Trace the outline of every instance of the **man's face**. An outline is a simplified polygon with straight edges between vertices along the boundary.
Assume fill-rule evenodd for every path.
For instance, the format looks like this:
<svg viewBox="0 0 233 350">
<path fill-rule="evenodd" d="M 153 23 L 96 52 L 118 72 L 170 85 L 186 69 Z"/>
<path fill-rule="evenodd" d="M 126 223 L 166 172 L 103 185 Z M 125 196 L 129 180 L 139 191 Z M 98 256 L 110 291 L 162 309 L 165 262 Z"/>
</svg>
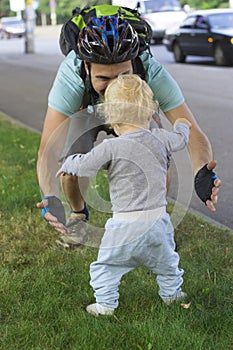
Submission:
<svg viewBox="0 0 233 350">
<path fill-rule="evenodd" d="M 132 74 L 133 70 L 131 61 L 127 61 L 125 62 L 119 63 L 106 65 L 102 64 L 91 63 L 91 68 L 90 66 L 91 74 L 91 79 L 92 85 L 94 89 L 99 95 L 104 96 L 105 91 L 108 85 L 112 80 L 116 78 L 121 74 Z M 88 73 L 87 65 L 85 65 L 87 72 Z"/>
</svg>

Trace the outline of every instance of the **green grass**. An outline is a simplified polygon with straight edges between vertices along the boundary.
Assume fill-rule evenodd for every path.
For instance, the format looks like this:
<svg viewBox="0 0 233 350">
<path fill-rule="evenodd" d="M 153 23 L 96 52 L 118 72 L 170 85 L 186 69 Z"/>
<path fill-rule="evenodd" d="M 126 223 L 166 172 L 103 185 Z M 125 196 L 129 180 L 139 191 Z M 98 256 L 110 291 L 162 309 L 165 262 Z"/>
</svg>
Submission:
<svg viewBox="0 0 233 350">
<path fill-rule="evenodd" d="M 123 278 L 120 288 L 120 304 L 114 317 L 94 317 L 85 312 L 85 306 L 94 301 L 92 289 L 89 285 L 89 264 L 96 258 L 97 248 L 83 247 L 76 251 L 65 251 L 54 247 L 53 242 L 58 234 L 41 219 L 40 212 L 35 205 L 40 196 L 35 172 L 37 152 L 40 136 L 17 126 L 10 121 L 0 116 L 0 202 L 0 272 L 1 276 L 0 291 L 0 350 L 7 350 L 77 350 L 112 350 L 171 350 L 233 350 L 233 339 L 232 335 L 233 323 L 233 236 L 228 232 L 213 226 L 188 213 L 176 230 L 176 239 L 181 259 L 180 265 L 185 271 L 183 289 L 188 293 L 191 304 L 189 309 L 182 308 L 179 303 L 169 307 L 162 303 L 157 294 L 158 288 L 150 271 L 141 268 L 130 273 Z M 93 224 L 103 226 L 107 215 L 91 211 Z M 100 191 L 105 192 L 106 180 L 104 174 L 98 177 Z"/>
</svg>

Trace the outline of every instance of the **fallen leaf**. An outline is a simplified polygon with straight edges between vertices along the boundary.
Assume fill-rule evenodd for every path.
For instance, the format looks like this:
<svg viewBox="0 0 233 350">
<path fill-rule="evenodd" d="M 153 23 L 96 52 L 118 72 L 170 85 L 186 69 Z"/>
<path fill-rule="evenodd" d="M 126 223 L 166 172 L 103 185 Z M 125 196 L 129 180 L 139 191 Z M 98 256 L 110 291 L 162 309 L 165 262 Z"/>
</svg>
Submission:
<svg viewBox="0 0 233 350">
<path fill-rule="evenodd" d="M 185 309 L 189 309 L 191 304 L 191 302 L 190 302 L 187 304 L 182 303 L 179 305 Z"/>
</svg>

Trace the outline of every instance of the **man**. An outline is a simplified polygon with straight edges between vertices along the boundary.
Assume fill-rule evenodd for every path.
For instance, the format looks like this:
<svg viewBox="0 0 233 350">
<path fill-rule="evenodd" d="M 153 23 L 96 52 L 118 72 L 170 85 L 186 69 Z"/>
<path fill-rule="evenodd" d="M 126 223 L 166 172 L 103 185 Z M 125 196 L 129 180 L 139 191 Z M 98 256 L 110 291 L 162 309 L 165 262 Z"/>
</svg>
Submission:
<svg viewBox="0 0 233 350">
<path fill-rule="evenodd" d="M 139 42 L 138 35 L 129 23 L 118 16 L 102 16 L 92 19 L 80 33 L 77 44 L 78 58 L 74 51 L 70 52 L 61 65 L 49 95 L 48 108 L 42 134 L 37 166 L 39 183 L 44 196 L 42 201 L 38 203 L 37 207 L 42 209 L 43 216 L 55 229 L 63 234 L 67 232 L 59 198 L 59 191 L 52 186 L 55 174 L 49 174 L 49 165 L 44 165 L 47 161 L 45 151 L 48 141 L 55 130 L 57 131 L 62 124 L 83 106 L 83 101 L 87 84 L 91 104 L 95 104 L 97 99 L 103 97 L 105 90 L 110 82 L 121 74 L 130 74 L 135 73 L 144 76 L 159 103 L 161 109 L 172 124 L 179 118 L 186 118 L 192 125 L 188 147 L 195 177 L 195 188 L 199 196 L 211 211 L 215 211 L 218 191 L 221 182 L 212 171 L 217 164 L 213 159 L 211 146 L 207 136 L 203 133 L 185 102 L 182 94 L 177 84 L 164 68 L 150 56 L 148 52 L 139 52 Z M 88 211 L 76 177 L 67 174 L 62 177 L 62 187 L 71 208 L 71 219 L 81 219 L 88 220 Z M 86 138 L 79 143 L 76 153 L 86 153 L 92 148 L 98 132 L 102 128 L 97 128 L 97 133 L 87 133 Z M 47 167 L 46 172 L 40 170 Z"/>
</svg>

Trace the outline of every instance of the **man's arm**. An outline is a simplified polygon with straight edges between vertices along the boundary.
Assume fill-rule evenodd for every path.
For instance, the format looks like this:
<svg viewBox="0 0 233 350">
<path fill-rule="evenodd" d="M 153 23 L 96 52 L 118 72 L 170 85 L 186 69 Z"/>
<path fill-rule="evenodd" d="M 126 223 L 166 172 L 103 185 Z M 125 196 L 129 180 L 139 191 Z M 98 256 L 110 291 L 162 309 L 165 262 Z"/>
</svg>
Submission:
<svg viewBox="0 0 233 350">
<path fill-rule="evenodd" d="M 58 211 L 51 208 L 55 202 L 59 208 L 59 180 L 54 177 L 59 167 L 58 162 L 62 150 L 65 143 L 66 136 L 69 123 L 71 116 L 79 110 L 82 101 L 84 90 L 84 84 L 82 79 L 79 74 L 79 70 L 81 63 L 77 58 L 75 52 L 71 51 L 61 64 L 58 70 L 52 87 L 48 97 L 48 105 L 49 105 L 45 119 L 38 156 L 37 169 L 38 178 L 41 190 L 44 196 L 49 196 L 47 208 L 52 210 L 45 213 L 46 200 L 37 203 L 37 207 L 42 209 L 43 217 L 53 226 L 59 231 L 63 233 L 64 226 L 60 224 L 56 217 L 51 214 L 51 212 L 56 213 L 56 216 L 61 216 Z M 62 186 L 69 192 L 74 193 L 73 188 L 77 189 L 74 196 L 81 207 L 83 201 L 76 179 L 74 185 L 71 178 L 67 176 L 63 178 Z M 74 210 L 80 210 L 75 207 Z M 70 197 L 68 192 L 69 202 Z"/>
<path fill-rule="evenodd" d="M 186 104 L 187 103 L 183 103 L 183 104 L 165 113 L 166 116 L 173 125 L 178 118 L 184 118 L 188 120 L 192 125 L 190 132 L 188 147 L 194 173 L 196 175 L 199 170 L 206 164 L 209 170 L 215 169 L 217 163 L 213 159 L 212 147 L 208 138 L 200 128 L 198 124 L 193 115 Z M 215 204 L 217 204 L 217 196 L 219 188 L 221 182 L 217 177 L 214 181 L 214 186 L 212 190 L 211 200 L 207 200 L 206 203 L 207 207 L 212 211 L 215 211 Z"/>
<path fill-rule="evenodd" d="M 65 121 L 68 121 L 66 116 L 57 111 L 49 107 L 48 108 L 44 123 L 38 155 L 37 166 L 37 174 L 40 187 L 42 191 L 43 195 L 54 195 L 58 196 L 59 190 L 57 184 L 54 184 L 54 177 L 58 168 L 58 161 L 65 142 L 67 128 L 65 125 Z"/>
<path fill-rule="evenodd" d="M 192 128 L 190 129 L 190 133 L 188 147 L 192 163 L 194 174 L 196 174 L 200 168 L 202 168 L 204 164 L 209 163 L 213 159 L 212 148 L 210 143 L 207 137 L 200 128 L 198 124 L 193 115 L 186 104 L 184 102 L 182 105 L 167 112 L 165 114 L 168 119 L 173 126 L 178 118 L 184 118 L 188 120 L 192 124 Z"/>
<path fill-rule="evenodd" d="M 38 155 L 37 168 L 37 173 L 39 185 L 44 197 L 45 196 L 55 196 L 59 199 L 59 180 L 54 177 L 59 167 L 58 162 L 65 141 L 66 135 L 66 129 L 65 121 L 68 120 L 66 116 L 59 112 L 48 107 L 47 113 L 45 118 Z M 58 219 L 49 212 L 45 212 L 45 219 L 60 232 L 65 233 L 64 225 L 58 222 Z M 45 208 L 45 203 L 42 201 L 37 203 L 37 207 L 41 209 Z"/>
</svg>

